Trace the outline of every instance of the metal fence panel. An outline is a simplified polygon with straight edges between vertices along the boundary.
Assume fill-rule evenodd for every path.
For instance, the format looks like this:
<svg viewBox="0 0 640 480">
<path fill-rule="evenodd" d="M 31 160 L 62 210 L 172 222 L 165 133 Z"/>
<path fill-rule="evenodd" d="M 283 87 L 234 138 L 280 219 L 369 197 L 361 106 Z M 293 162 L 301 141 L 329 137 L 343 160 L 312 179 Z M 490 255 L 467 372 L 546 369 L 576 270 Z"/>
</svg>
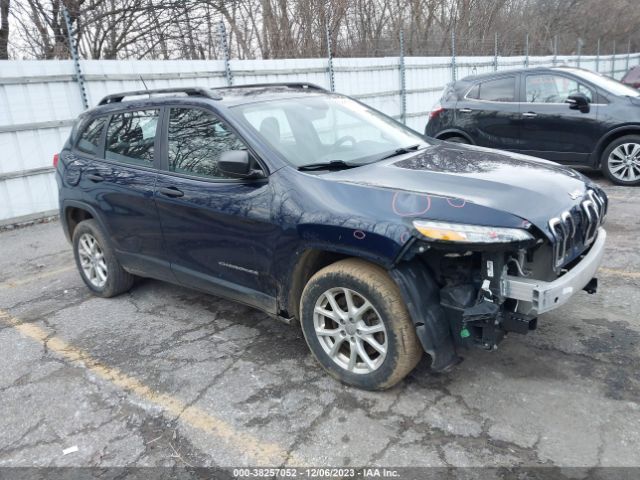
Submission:
<svg viewBox="0 0 640 480">
<path fill-rule="evenodd" d="M 69 61 L 0 61 L 0 224 L 15 221 L 21 218 L 49 213 L 57 209 L 57 193 L 51 164 L 53 154 L 59 150 L 68 134 L 73 120 L 84 110 L 73 62 Z M 222 87 L 228 85 L 224 60 L 133 61 L 99 60 L 80 61 L 89 106 L 95 105 L 104 95 L 120 91 L 144 89 L 141 77 L 149 88 L 176 86 Z M 474 57 L 429 57 L 404 57 L 405 77 L 406 124 L 419 132 L 423 132 L 430 109 L 439 99 L 443 88 L 452 78 L 522 67 L 528 62 L 529 66 L 578 65 L 577 56 L 515 57 L 497 56 Z M 398 119 L 402 117 L 401 60 L 398 56 L 372 58 L 333 58 L 332 63 L 336 91 L 348 94 Z M 330 89 L 329 59 L 229 60 L 234 85 L 265 82 L 308 81 Z M 640 64 L 640 53 L 616 55 L 580 56 L 580 66 L 620 78 L 628 66 Z"/>
</svg>

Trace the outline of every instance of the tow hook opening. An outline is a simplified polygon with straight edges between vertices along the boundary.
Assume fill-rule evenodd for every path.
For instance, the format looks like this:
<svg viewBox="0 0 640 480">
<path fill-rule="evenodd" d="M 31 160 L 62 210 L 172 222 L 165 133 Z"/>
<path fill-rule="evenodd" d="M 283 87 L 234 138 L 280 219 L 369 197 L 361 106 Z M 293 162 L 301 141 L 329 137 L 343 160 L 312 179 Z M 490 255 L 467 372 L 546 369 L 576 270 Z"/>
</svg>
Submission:
<svg viewBox="0 0 640 480">
<path fill-rule="evenodd" d="M 598 284 L 598 280 L 595 276 L 583 288 L 583 290 L 590 294 L 595 294 L 597 291 Z"/>
</svg>

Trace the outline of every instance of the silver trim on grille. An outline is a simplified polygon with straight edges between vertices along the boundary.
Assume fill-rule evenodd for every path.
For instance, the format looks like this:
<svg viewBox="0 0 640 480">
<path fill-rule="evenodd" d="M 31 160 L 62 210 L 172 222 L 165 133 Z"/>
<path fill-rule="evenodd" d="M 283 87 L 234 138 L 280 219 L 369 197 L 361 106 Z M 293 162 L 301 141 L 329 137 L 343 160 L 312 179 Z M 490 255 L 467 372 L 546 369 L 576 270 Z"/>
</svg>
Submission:
<svg viewBox="0 0 640 480">
<path fill-rule="evenodd" d="M 551 233 L 554 239 L 553 246 L 553 265 L 555 270 L 558 270 L 565 262 L 566 257 L 572 249 L 578 229 L 575 219 L 570 209 L 561 213 L 560 215 L 549 220 L 548 225 Z M 581 217 L 581 230 L 583 241 L 585 246 L 591 245 L 596 238 L 599 228 L 603 223 L 607 208 L 606 200 L 593 190 L 587 190 L 585 198 L 580 204 L 579 210 Z"/>
</svg>

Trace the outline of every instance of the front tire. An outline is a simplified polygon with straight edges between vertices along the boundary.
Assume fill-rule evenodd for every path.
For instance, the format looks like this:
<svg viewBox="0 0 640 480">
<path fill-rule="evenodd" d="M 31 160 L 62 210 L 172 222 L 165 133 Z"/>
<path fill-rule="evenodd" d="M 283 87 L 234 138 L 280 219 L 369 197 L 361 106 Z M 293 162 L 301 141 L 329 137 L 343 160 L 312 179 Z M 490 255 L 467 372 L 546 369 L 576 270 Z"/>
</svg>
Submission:
<svg viewBox="0 0 640 480">
<path fill-rule="evenodd" d="M 412 322 L 397 286 L 383 268 L 358 259 L 348 259 L 337 262 L 322 269 L 311 278 L 304 289 L 301 300 L 301 325 L 307 343 L 314 356 L 324 369 L 341 382 L 367 390 L 381 390 L 391 387 L 401 380 L 417 365 L 423 353 Z"/>
<path fill-rule="evenodd" d="M 610 143 L 604 151 L 601 160 L 601 168 L 604 175 L 615 184 L 627 186 L 635 186 L 640 185 L 640 135 L 628 135 L 619 138 Z"/>
<path fill-rule="evenodd" d="M 95 295 L 107 298 L 112 297 L 129 290 L 133 285 L 135 277 L 123 269 L 117 259 L 107 237 L 97 222 L 93 218 L 79 223 L 73 233 L 73 247 L 76 264 L 81 277 L 85 284 Z"/>
</svg>

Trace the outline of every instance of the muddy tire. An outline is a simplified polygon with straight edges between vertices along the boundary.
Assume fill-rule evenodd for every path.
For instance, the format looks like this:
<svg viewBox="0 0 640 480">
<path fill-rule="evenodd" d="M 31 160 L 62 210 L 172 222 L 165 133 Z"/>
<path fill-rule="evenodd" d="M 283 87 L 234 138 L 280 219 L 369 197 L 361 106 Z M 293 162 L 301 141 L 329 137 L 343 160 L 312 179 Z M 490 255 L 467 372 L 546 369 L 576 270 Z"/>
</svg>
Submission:
<svg viewBox="0 0 640 480">
<path fill-rule="evenodd" d="M 97 222 L 93 219 L 81 221 L 73 231 L 73 247 L 76 264 L 81 277 L 85 284 L 95 295 L 106 298 L 115 296 L 129 290 L 133 285 L 135 277 L 123 269 L 117 259 L 107 237 Z"/>
<path fill-rule="evenodd" d="M 383 268 L 358 259 L 346 259 L 328 266 L 319 271 L 309 280 L 302 294 L 300 308 L 302 329 L 309 348 L 317 360 L 327 372 L 343 383 L 369 390 L 381 390 L 393 386 L 414 369 L 424 353 L 415 332 L 415 329 L 397 286 Z"/>
</svg>

